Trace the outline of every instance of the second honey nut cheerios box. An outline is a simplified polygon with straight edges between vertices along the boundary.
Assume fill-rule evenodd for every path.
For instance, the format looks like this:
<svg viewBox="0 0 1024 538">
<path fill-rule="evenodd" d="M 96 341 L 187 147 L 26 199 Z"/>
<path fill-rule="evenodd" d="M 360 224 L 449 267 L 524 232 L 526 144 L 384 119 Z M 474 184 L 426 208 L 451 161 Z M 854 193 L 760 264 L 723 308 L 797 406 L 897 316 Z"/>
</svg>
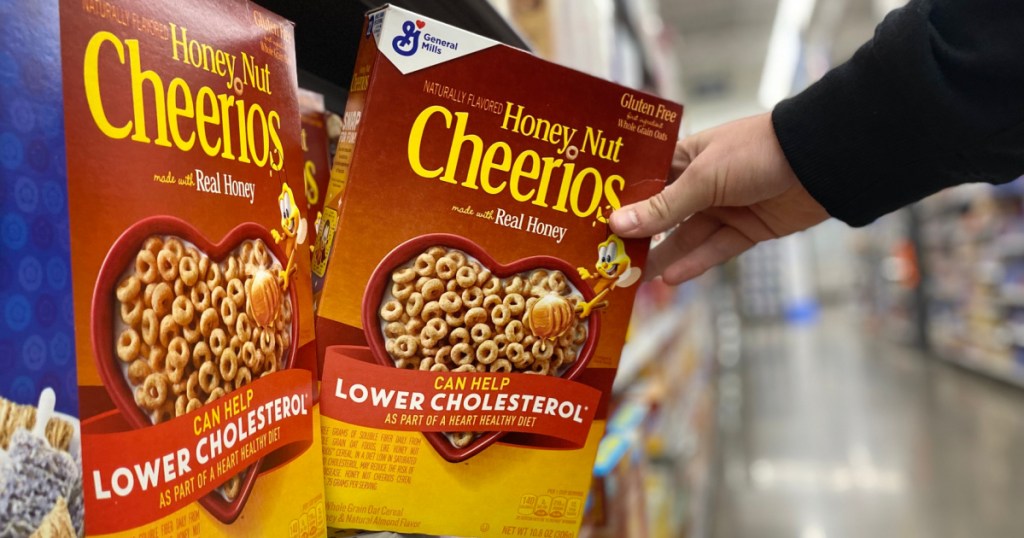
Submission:
<svg viewBox="0 0 1024 538">
<path fill-rule="evenodd" d="M 80 420 L 85 534 L 116 536 L 318 536 L 326 534 L 322 484 L 308 477 L 322 474 L 318 400 L 314 390 L 316 365 L 305 195 L 292 23 L 246 0 L 60 1 L 60 37 L 66 133 L 68 202 Z"/>
<path fill-rule="evenodd" d="M 323 95 L 300 87 L 298 93 L 301 122 L 301 145 L 304 153 L 303 172 L 303 180 L 307 205 L 305 212 L 310 224 L 311 267 L 323 256 L 315 250 L 317 244 L 315 237 L 322 224 L 322 212 L 328 188 L 331 168 L 330 161 L 328 126 L 328 114 L 326 110 Z M 317 276 L 314 268 L 313 277 Z"/>
<path fill-rule="evenodd" d="M 611 210 L 659 192 L 667 176 L 682 114 L 682 106 L 537 59 L 530 54 L 392 6 L 367 14 L 345 115 L 353 132 L 336 154 L 335 170 L 345 181 L 344 194 L 327 198 L 323 252 L 330 252 L 317 313 L 327 514 L 329 527 L 472 536 L 575 536 L 581 524 L 595 455 L 605 427 L 610 392 L 649 242 L 616 237 L 606 223 Z"/>
</svg>

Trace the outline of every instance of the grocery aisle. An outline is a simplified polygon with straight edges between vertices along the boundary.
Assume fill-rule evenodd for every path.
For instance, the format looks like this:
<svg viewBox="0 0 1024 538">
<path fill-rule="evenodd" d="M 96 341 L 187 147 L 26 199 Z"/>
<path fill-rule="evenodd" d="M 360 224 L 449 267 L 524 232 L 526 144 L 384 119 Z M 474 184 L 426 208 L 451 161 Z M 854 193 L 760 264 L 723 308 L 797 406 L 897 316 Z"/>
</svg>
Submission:
<svg viewBox="0 0 1024 538">
<path fill-rule="evenodd" d="M 743 331 L 742 361 L 721 375 L 722 470 L 713 535 L 719 538 L 962 537 L 1020 536 L 1024 527 L 1024 511 L 1020 507 L 1024 484 L 1024 392 L 923 358 L 906 348 L 864 334 L 852 309 L 826 311 L 818 323 L 808 326 L 746 326 Z"/>
</svg>

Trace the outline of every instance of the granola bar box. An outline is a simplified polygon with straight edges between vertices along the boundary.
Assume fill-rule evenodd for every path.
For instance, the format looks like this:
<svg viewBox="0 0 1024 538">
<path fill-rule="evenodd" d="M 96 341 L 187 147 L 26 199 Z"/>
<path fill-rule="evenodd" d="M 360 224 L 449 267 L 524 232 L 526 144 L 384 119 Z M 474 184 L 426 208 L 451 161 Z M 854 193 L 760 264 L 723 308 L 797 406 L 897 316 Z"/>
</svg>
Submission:
<svg viewBox="0 0 1024 538">
<path fill-rule="evenodd" d="M 70 278 L 76 354 L 85 530 L 88 535 L 145 536 L 316 536 L 324 534 L 323 486 L 306 478 L 322 473 L 318 402 L 314 392 L 315 351 L 300 130 L 292 23 L 245 0 L 59 1 L 70 248 Z"/>
<path fill-rule="evenodd" d="M 78 536 L 83 530 L 81 451 L 76 377 L 74 369 L 74 325 L 70 315 L 69 246 L 64 171 L 64 130 L 59 62 L 59 29 L 57 3 L 17 0 L 0 6 L 5 28 L 18 29 L 0 34 L 0 173 L 0 536 Z"/>
<path fill-rule="evenodd" d="M 359 118 L 349 161 L 342 163 L 347 183 L 343 197 L 328 201 L 327 219 L 335 228 L 317 316 L 318 347 L 322 361 L 322 417 L 328 526 L 470 536 L 576 536 L 582 518 L 595 454 L 606 424 L 607 401 L 649 244 L 615 237 L 605 221 L 611 209 L 655 194 L 667 175 L 682 113 L 679 105 L 539 60 L 531 55 L 393 6 L 367 14 L 346 116 Z"/>
</svg>

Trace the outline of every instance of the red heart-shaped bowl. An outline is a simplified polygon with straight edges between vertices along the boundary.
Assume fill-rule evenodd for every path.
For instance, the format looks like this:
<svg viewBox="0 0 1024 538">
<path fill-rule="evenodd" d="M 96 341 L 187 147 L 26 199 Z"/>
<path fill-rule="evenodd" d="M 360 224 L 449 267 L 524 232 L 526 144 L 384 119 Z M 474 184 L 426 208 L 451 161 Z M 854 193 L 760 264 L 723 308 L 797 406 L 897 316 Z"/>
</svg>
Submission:
<svg viewBox="0 0 1024 538">
<path fill-rule="evenodd" d="M 362 318 L 363 328 L 370 350 L 377 363 L 395 368 L 395 363 L 386 350 L 379 314 L 382 301 L 393 271 L 434 245 L 461 250 L 474 258 L 498 278 L 507 278 L 535 269 L 560 270 L 588 302 L 595 296 L 591 287 L 582 280 L 575 267 L 564 260 L 551 256 L 538 255 L 520 259 L 507 264 L 500 264 L 483 248 L 471 240 L 458 235 L 443 233 L 433 233 L 415 237 L 399 245 L 383 258 L 371 275 L 364 294 L 362 306 Z M 443 458 L 451 462 L 461 462 L 477 454 L 504 436 L 507 432 L 489 432 L 482 434 L 465 447 L 455 447 L 442 432 L 422 432 L 428 441 Z M 586 368 L 596 349 L 600 330 L 600 316 L 596 312 L 587 317 L 587 339 L 580 350 L 576 360 L 560 377 L 569 380 L 577 378 Z"/>
<path fill-rule="evenodd" d="M 131 266 L 146 239 L 153 236 L 175 236 L 192 244 L 214 262 L 218 262 L 246 240 L 261 239 L 282 266 L 287 259 L 266 228 L 254 222 L 243 223 L 230 230 L 219 243 L 214 244 L 190 223 L 171 216 L 152 216 L 138 221 L 123 232 L 111 247 L 101 266 L 94 290 L 91 312 L 91 327 L 94 357 L 99 374 L 112 400 L 130 425 L 136 429 L 154 426 L 150 418 L 136 403 L 132 390 L 122 371 L 114 348 L 114 321 L 119 314 L 115 308 L 116 299 L 115 290 L 127 268 Z M 216 490 L 199 499 L 201 503 L 212 515 L 228 525 L 239 516 L 252 489 L 261 462 L 257 461 L 248 469 L 237 498 L 229 501 Z M 298 338 L 297 314 L 294 314 L 291 328 L 292 342 L 283 366 L 289 369 L 294 363 Z M 293 312 L 297 312 L 297 295 L 293 285 L 286 295 L 291 302 Z"/>
</svg>

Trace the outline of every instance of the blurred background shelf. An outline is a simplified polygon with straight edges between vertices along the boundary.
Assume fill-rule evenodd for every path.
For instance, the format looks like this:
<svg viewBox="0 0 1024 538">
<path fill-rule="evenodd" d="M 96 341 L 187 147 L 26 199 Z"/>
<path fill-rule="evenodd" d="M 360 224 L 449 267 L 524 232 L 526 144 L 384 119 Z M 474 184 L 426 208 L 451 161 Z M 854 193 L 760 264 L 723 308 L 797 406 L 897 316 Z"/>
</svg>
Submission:
<svg viewBox="0 0 1024 538">
<path fill-rule="evenodd" d="M 955 366 L 1000 382 L 1005 383 L 1024 390 L 1024 367 L 1017 365 L 1009 365 L 1005 367 L 994 366 L 986 362 L 973 362 L 951 355 L 939 354 L 942 359 Z"/>
</svg>

